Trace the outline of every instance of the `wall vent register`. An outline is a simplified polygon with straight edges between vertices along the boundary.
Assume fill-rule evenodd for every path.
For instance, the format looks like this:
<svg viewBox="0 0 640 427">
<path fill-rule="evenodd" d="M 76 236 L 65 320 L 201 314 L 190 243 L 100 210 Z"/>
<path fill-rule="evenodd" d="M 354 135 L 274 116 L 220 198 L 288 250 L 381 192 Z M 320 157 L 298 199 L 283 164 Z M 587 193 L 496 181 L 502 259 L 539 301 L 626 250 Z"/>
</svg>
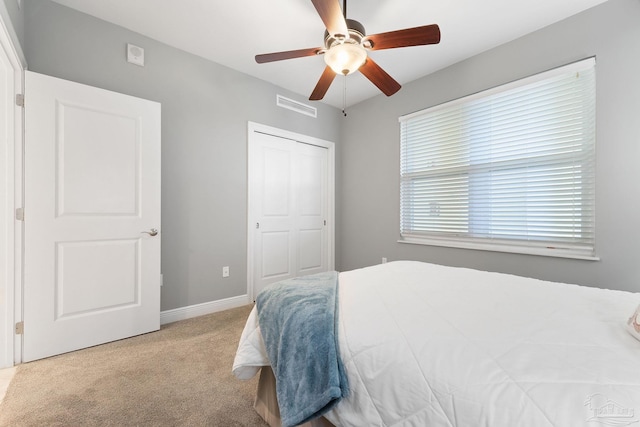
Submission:
<svg viewBox="0 0 640 427">
<path fill-rule="evenodd" d="M 280 107 L 285 108 L 317 119 L 317 108 L 299 102 L 294 100 L 290 99 L 278 94 L 276 98 L 276 105 Z"/>
</svg>

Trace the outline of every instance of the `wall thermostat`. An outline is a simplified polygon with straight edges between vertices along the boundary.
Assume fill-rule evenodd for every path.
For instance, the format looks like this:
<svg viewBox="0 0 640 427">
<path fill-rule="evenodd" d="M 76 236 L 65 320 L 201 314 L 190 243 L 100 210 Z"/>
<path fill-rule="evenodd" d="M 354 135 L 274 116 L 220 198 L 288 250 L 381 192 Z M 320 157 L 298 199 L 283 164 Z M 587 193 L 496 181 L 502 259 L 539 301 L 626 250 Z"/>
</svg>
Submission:
<svg viewBox="0 0 640 427">
<path fill-rule="evenodd" d="M 144 49 L 138 46 L 131 44 L 127 44 L 127 61 L 130 63 L 141 66 L 144 66 Z"/>
</svg>

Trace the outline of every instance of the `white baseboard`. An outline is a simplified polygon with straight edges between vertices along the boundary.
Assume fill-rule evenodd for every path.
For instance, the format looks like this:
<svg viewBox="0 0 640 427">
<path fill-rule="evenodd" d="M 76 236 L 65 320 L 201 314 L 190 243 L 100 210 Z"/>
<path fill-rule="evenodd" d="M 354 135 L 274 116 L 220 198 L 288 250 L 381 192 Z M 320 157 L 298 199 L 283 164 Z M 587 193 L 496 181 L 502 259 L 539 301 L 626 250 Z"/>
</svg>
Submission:
<svg viewBox="0 0 640 427">
<path fill-rule="evenodd" d="M 247 294 L 239 296 L 190 306 L 170 310 L 162 311 L 160 314 L 160 324 L 162 325 L 178 321 L 213 313 L 238 307 L 249 304 L 252 302 Z"/>
</svg>

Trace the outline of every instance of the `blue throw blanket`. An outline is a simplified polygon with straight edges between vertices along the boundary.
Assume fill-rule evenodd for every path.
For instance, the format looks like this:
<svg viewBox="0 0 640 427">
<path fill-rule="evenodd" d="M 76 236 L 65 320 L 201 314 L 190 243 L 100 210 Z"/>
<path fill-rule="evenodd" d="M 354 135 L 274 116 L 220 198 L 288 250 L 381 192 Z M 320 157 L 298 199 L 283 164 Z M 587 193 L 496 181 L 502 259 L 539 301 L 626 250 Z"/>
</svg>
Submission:
<svg viewBox="0 0 640 427">
<path fill-rule="evenodd" d="M 337 335 L 338 272 L 327 272 L 314 275 L 296 278 L 270 285 L 257 295 L 256 301 L 261 332 L 276 380 L 276 389 L 282 423 L 283 427 L 295 426 L 320 416 L 329 410 L 348 394 L 348 385 L 342 362 L 339 355 Z"/>
</svg>

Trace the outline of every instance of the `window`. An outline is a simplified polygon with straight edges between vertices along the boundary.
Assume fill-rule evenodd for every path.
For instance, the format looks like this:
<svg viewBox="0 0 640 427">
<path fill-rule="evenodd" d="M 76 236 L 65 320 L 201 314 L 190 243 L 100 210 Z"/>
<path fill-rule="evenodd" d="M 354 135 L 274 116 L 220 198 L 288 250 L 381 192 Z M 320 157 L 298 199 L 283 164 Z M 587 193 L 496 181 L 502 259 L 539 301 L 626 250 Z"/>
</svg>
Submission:
<svg viewBox="0 0 640 427">
<path fill-rule="evenodd" d="M 591 259 L 595 258 L 594 239 L 595 175 L 595 60 L 592 58 L 405 116 L 401 117 L 401 242 L 427 244 Z"/>
</svg>

